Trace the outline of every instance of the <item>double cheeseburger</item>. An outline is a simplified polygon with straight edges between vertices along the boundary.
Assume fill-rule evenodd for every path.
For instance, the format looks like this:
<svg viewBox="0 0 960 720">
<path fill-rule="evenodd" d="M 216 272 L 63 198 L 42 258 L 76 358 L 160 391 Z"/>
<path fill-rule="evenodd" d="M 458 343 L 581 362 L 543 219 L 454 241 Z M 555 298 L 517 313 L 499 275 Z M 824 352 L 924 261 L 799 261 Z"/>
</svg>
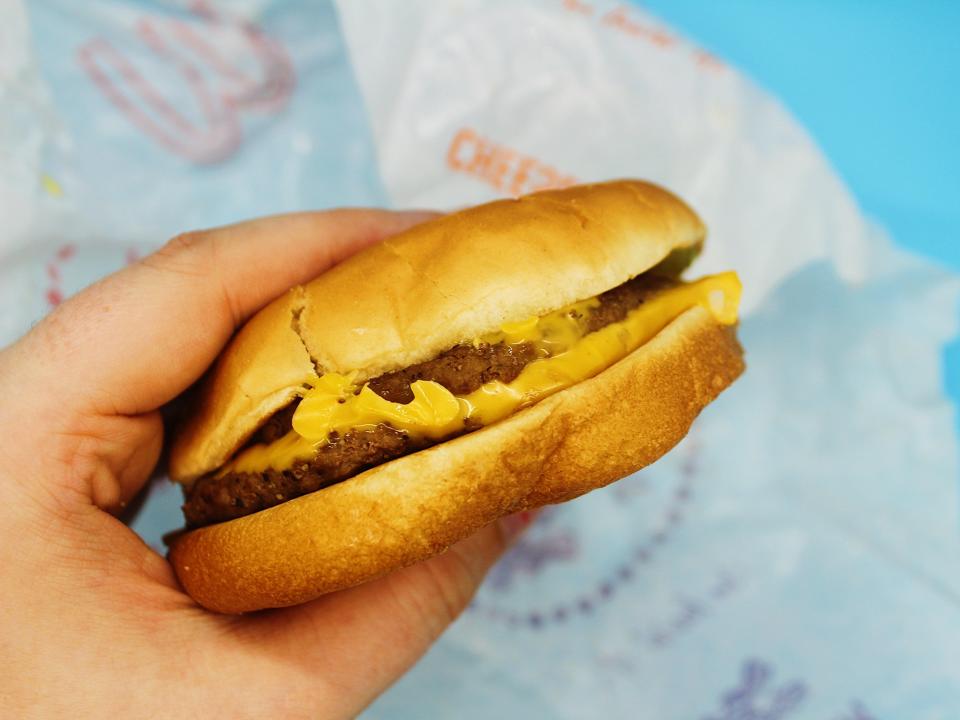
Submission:
<svg viewBox="0 0 960 720">
<path fill-rule="evenodd" d="M 297 604 L 430 557 L 504 515 L 570 499 L 614 481 L 657 460 L 685 435 L 696 415 L 743 371 L 742 351 L 734 335 L 741 284 L 732 271 L 688 282 L 678 277 L 702 247 L 706 229 L 694 212 L 673 194 L 646 182 L 620 181 L 543 192 L 475 207 L 427 222 L 357 254 L 306 285 L 294 288 L 255 315 L 235 336 L 198 389 L 194 412 L 175 438 L 170 457 L 170 475 L 184 486 L 187 531 L 173 538 L 169 556 L 184 588 L 202 605 L 227 614 Z"/>
</svg>

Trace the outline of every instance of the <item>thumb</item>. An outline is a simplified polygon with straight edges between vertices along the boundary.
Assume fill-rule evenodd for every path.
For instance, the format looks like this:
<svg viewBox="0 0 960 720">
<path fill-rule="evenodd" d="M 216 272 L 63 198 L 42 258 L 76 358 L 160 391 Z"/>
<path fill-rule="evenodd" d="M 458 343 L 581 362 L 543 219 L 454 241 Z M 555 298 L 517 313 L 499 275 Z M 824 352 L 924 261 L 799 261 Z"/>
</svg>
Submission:
<svg viewBox="0 0 960 720">
<path fill-rule="evenodd" d="M 259 626 L 254 633 L 275 652 L 290 658 L 292 662 L 309 664 L 311 671 L 338 690 L 329 701 L 338 708 L 330 716 L 353 717 L 414 664 L 468 605 L 488 571 L 534 519 L 535 512 L 523 512 L 503 518 L 435 557 L 367 584 L 321 598 L 305 605 L 248 619 Z"/>
</svg>

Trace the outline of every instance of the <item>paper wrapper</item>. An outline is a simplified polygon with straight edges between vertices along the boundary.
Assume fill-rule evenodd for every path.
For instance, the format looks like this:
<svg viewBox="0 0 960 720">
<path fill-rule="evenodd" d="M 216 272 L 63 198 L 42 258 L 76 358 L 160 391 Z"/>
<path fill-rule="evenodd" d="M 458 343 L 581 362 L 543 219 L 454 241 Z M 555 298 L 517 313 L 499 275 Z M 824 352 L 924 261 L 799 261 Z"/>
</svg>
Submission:
<svg viewBox="0 0 960 720">
<path fill-rule="evenodd" d="M 494 569 L 470 610 L 416 668 L 366 713 L 371 718 L 449 717 L 779 719 L 949 718 L 960 708 L 960 561 L 957 551 L 957 447 L 951 406 L 942 387 L 941 348 L 956 332 L 957 277 L 897 250 L 862 215 L 810 139 L 775 101 L 728 66 L 639 10 L 587 0 L 381 3 L 357 0 L 330 4 L 268 1 L 231 4 L 231 15 L 206 3 L 168 5 L 45 0 L 14 11 L 0 34 L 0 303 L 0 341 L 11 341 L 64 296 L 182 230 L 291 209 L 362 203 L 448 208 L 552 185 L 622 176 L 653 178 L 691 201 L 711 228 L 708 245 L 693 274 L 737 268 L 745 284 L 742 336 L 749 372 L 701 416 L 687 440 L 653 467 L 577 501 L 545 511 L 519 545 Z M 135 527 L 151 543 L 179 523 L 177 489 L 158 483 Z"/>
</svg>

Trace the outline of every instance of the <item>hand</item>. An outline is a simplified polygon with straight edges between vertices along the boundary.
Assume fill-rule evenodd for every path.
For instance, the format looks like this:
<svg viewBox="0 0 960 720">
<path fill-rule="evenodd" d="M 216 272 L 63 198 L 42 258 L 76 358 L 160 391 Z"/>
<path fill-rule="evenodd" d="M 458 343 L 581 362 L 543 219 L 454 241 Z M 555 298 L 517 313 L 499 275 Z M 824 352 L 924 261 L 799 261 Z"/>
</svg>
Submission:
<svg viewBox="0 0 960 720">
<path fill-rule="evenodd" d="M 303 606 L 239 617 L 208 614 L 182 592 L 168 563 L 114 516 L 142 487 L 157 462 L 164 439 L 160 409 L 198 379 L 236 329 L 250 315 L 291 286 L 310 279 L 352 253 L 427 218 L 424 213 L 344 210 L 275 217 L 178 237 L 142 261 L 95 284 L 60 306 L 21 340 L 0 353 L 0 696 L 5 717 L 190 718 L 352 718 L 412 665 L 467 604 L 484 575 L 525 521 L 509 517 L 435 558 L 360 587 L 330 595 Z"/>
</svg>

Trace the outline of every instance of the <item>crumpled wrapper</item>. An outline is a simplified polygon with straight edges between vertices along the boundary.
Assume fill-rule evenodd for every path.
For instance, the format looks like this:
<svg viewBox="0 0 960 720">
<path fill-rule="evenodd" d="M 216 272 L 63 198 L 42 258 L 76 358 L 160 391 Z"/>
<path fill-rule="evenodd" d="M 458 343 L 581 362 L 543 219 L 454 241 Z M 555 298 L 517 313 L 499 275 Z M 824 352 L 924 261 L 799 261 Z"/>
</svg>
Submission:
<svg viewBox="0 0 960 720">
<path fill-rule="evenodd" d="M 416 668 L 367 711 L 369 718 L 446 717 L 781 719 L 949 718 L 960 709 L 960 555 L 957 551 L 957 449 L 953 409 L 943 389 L 941 348 L 956 332 L 958 277 L 896 249 L 862 214 L 811 140 L 776 101 L 730 67 L 638 9 L 589 0 L 316 3 L 264 0 L 231 4 L 44 0 L 15 6 L 0 33 L 0 307 L 0 341 L 10 341 L 70 293 L 186 229 L 292 209 L 364 204 L 449 208 L 556 185 L 622 176 L 649 178 L 672 188 L 699 210 L 711 232 L 693 275 L 735 268 L 745 283 L 742 335 L 749 372 L 703 414 L 684 443 L 652 467 L 574 502 L 548 509 L 493 571 L 469 610 Z M 158 481 L 134 527 L 152 544 L 179 523 L 178 489 Z"/>
</svg>

